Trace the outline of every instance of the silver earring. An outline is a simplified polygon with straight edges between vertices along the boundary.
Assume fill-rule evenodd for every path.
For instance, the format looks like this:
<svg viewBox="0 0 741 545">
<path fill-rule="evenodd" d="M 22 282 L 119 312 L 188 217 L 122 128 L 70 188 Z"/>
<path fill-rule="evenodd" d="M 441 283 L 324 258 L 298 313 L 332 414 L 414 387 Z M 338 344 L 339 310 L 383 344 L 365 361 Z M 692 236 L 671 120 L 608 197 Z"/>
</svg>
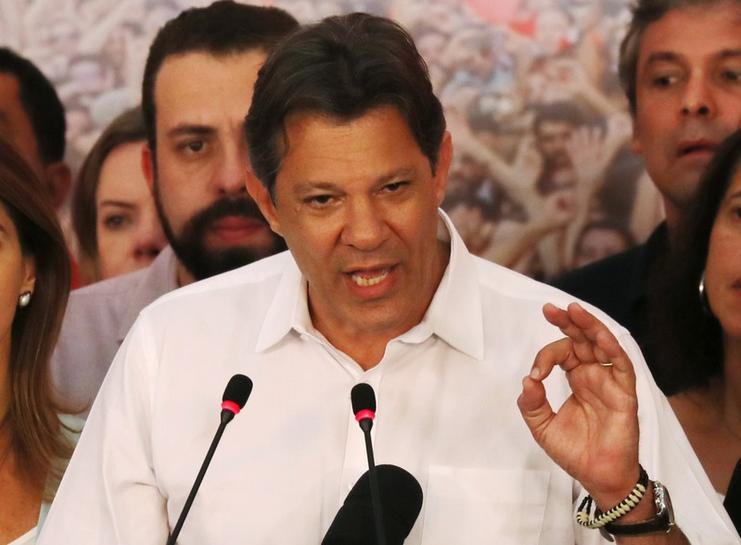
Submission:
<svg viewBox="0 0 741 545">
<path fill-rule="evenodd" d="M 704 276 L 704 269 L 701 274 L 699 283 L 698 287 L 698 291 L 701 307 L 706 314 L 711 314 L 710 308 L 705 289 Z"/>
<path fill-rule="evenodd" d="M 31 299 L 31 295 L 32 295 L 30 291 L 29 291 L 22 293 L 19 297 L 18 306 L 22 308 L 27 307 L 29 304 Z"/>
</svg>

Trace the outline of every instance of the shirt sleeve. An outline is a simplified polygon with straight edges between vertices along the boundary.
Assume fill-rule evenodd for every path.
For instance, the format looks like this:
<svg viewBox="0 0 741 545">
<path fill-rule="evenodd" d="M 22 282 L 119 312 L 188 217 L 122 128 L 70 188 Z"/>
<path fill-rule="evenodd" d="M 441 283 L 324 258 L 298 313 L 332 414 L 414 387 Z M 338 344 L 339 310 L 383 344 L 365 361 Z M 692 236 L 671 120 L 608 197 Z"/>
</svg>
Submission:
<svg viewBox="0 0 741 545">
<path fill-rule="evenodd" d="M 157 367 L 155 346 L 146 316 L 140 316 L 118 352 L 102 386 L 52 505 L 38 541 L 40 545 L 68 544 L 89 545 L 105 543 L 109 545 L 137 543 L 141 545 L 165 543 L 168 533 L 166 499 L 158 488 L 152 460 L 151 426 Z"/>
</svg>

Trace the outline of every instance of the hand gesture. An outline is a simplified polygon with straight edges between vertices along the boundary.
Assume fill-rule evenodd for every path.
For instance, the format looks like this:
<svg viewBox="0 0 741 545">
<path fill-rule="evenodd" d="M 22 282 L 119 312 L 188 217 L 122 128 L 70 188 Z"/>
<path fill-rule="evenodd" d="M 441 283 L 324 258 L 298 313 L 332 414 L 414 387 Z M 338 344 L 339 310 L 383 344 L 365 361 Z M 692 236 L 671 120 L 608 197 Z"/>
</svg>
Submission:
<svg viewBox="0 0 741 545">
<path fill-rule="evenodd" d="M 512 167 L 513 171 L 517 174 L 518 182 L 520 186 L 530 191 L 535 192 L 535 188 L 538 180 L 543 169 L 543 158 L 537 149 L 534 136 L 532 134 L 528 134 L 519 141 Z"/>
<path fill-rule="evenodd" d="M 523 380 L 523 390 L 518 400 L 518 406 L 535 440 L 554 461 L 584 486 L 601 508 L 608 509 L 620 502 L 634 486 L 638 478 L 638 445 L 639 435 L 634 370 L 631 362 L 615 338 L 605 325 L 576 303 L 572 303 L 565 311 L 547 303 L 542 310 L 546 319 L 561 330 L 567 337 L 546 345 L 536 356 L 530 375 Z M 547 399 L 543 381 L 557 365 L 564 371 L 572 393 L 557 413 L 553 411 Z"/>
</svg>

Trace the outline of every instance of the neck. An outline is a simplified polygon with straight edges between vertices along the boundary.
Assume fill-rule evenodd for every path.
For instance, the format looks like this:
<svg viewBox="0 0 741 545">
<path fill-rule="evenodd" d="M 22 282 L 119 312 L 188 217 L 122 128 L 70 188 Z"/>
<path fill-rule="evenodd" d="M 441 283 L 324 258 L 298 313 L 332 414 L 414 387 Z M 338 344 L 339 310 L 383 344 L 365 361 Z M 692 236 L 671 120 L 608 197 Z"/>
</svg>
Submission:
<svg viewBox="0 0 741 545">
<path fill-rule="evenodd" d="M 10 334 L 9 331 L 5 339 L 0 339 L 0 423 L 2 423 L 9 410 L 11 399 L 11 390 L 9 370 L 10 364 Z"/>
<path fill-rule="evenodd" d="M 176 268 L 176 279 L 178 287 L 182 287 L 194 282 L 195 282 L 195 278 L 192 275 L 182 263 L 178 260 Z"/>
<path fill-rule="evenodd" d="M 724 342 L 724 353 L 723 382 L 719 393 L 722 401 L 721 408 L 724 420 L 729 430 L 739 439 L 741 439 L 741 339 L 726 339 Z"/>
<path fill-rule="evenodd" d="M 667 199 L 663 199 L 665 214 L 665 221 L 666 221 L 670 244 L 673 244 L 677 237 L 679 229 L 683 219 L 682 216 L 682 211 L 674 204 Z"/>
</svg>

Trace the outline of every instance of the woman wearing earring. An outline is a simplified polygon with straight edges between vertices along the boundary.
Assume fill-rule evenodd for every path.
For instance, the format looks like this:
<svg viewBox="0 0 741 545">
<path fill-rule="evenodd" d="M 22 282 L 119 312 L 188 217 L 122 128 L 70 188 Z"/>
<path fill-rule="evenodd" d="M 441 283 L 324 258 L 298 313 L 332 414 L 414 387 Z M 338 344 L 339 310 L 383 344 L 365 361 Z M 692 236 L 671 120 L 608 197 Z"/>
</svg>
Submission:
<svg viewBox="0 0 741 545">
<path fill-rule="evenodd" d="M 34 543 L 38 521 L 52 497 L 73 447 L 74 434 L 79 431 L 79 423 L 58 415 L 60 410 L 55 404 L 49 377 L 48 361 L 56 341 L 67 298 L 70 272 L 66 246 L 53 210 L 43 197 L 44 188 L 13 148 L 0 140 L 0 544 L 23 545 Z"/>
<path fill-rule="evenodd" d="M 669 400 L 716 491 L 723 497 L 729 492 L 729 482 L 741 455 L 741 167 L 741 131 L 737 131 L 724 142 L 703 176 L 691 211 L 676 243 L 670 261 L 672 275 L 661 291 L 656 293 L 656 347 L 657 361 L 663 373 L 670 379 L 673 393 Z M 729 511 L 738 529 L 741 514 Z"/>
</svg>

